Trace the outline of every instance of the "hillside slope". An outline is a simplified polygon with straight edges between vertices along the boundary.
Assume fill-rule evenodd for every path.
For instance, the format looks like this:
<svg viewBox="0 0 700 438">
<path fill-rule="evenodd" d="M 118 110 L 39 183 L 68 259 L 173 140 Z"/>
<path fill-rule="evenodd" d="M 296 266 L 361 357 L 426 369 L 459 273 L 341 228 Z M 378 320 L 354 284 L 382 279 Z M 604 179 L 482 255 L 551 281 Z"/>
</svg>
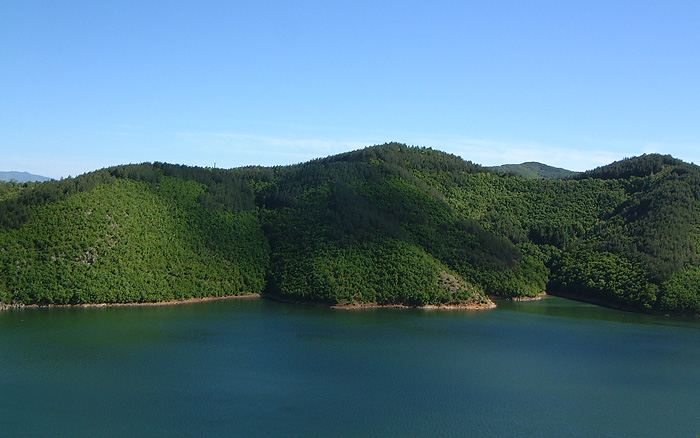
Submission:
<svg viewBox="0 0 700 438">
<path fill-rule="evenodd" d="M 4 301 L 26 304 L 73 304 L 98 302 L 115 303 L 154 301 L 258 292 L 263 290 L 269 257 L 257 214 L 253 211 L 205 210 L 198 201 L 205 187 L 193 180 L 164 176 L 149 165 L 148 170 L 157 181 L 149 182 L 117 177 L 107 172 L 100 172 L 42 187 L 46 191 L 39 196 L 37 190 L 20 193 L 19 200 L 24 209 L 19 216 L 3 215 L 3 220 L 13 219 L 0 233 L 0 295 Z M 98 179 L 91 185 L 89 179 Z"/>
<path fill-rule="evenodd" d="M 615 163 L 566 179 L 536 179 L 497 173 L 443 152 L 391 143 L 291 166 L 269 168 L 205 169 L 159 163 L 113 167 L 73 178 L 24 187 L 0 184 L 0 299 L 9 304 L 150 301 L 259 292 L 293 301 L 314 301 L 330 304 L 489 305 L 487 294 L 505 297 L 533 297 L 543 291 L 637 310 L 700 315 L 700 261 L 697 255 L 700 169 L 667 156 L 647 155 Z"/>
</svg>

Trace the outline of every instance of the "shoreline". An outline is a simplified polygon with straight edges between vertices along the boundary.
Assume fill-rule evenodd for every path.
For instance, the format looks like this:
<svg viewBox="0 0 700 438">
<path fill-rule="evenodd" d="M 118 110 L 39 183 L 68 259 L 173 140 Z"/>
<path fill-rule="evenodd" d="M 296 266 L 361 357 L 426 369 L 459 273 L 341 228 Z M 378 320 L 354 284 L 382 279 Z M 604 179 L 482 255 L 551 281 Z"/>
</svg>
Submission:
<svg viewBox="0 0 700 438">
<path fill-rule="evenodd" d="M 261 298 L 282 303 L 340 310 L 356 310 L 386 308 L 409 309 L 448 310 L 478 310 L 491 309 L 497 307 L 493 300 L 486 303 L 468 304 L 449 304 L 435 305 L 413 306 L 402 304 L 357 303 L 351 304 L 334 304 L 310 301 L 288 299 L 272 295 L 256 293 L 249 294 L 208 297 L 197 297 L 178 300 L 172 300 L 152 302 L 106 303 L 57 304 L 42 305 L 38 304 L 0 304 L 0 311 L 19 309 L 64 308 L 96 308 L 119 307 L 142 307 L 169 306 L 198 303 L 219 300 L 254 298 Z"/>
<path fill-rule="evenodd" d="M 335 304 L 302 300 L 298 300 L 261 293 L 252 293 L 237 295 L 185 298 L 187 299 L 149 302 L 107 303 L 55 304 L 42 305 L 36 304 L 8 304 L 0 303 L 0 312 L 21 309 L 60 308 L 95 308 L 118 307 L 141 307 L 168 306 L 188 304 L 219 300 L 254 298 L 262 298 L 281 303 L 340 310 L 357 310 L 386 308 L 409 309 L 444 310 L 484 310 L 498 307 L 495 301 L 514 301 L 523 302 L 540 300 L 549 296 L 553 296 L 591 304 L 605 308 L 634 313 L 670 317 L 683 317 L 700 318 L 700 314 L 674 313 L 637 309 L 632 307 L 616 304 L 594 299 L 580 297 L 563 293 L 551 293 L 543 292 L 534 297 L 500 297 L 496 295 L 488 295 L 489 303 L 427 305 L 418 306 L 399 304 L 358 303 L 348 304 Z"/>
<path fill-rule="evenodd" d="M 91 308 L 114 307 L 145 307 L 190 304 L 218 300 L 252 298 L 262 298 L 281 303 L 339 310 L 355 310 L 389 308 L 404 309 L 449 310 L 483 310 L 497 308 L 496 301 L 533 301 L 542 299 L 548 296 L 547 292 L 542 292 L 535 297 L 501 297 L 497 295 L 488 295 L 489 301 L 484 303 L 437 304 L 419 305 L 407 305 L 402 303 L 388 304 L 380 304 L 375 302 L 343 304 L 336 304 L 305 300 L 300 300 L 263 293 L 254 293 L 235 295 L 204 297 L 198 297 L 150 302 L 102 303 L 58 304 L 49 304 L 45 305 L 35 304 L 0 304 L 0 311 L 29 308 Z"/>
<path fill-rule="evenodd" d="M 309 307 L 325 308 L 337 310 L 357 310 L 387 308 L 408 309 L 448 310 L 478 310 L 491 309 L 497 307 L 491 300 L 487 303 L 439 305 L 412 306 L 403 304 L 392 304 L 366 303 L 340 304 L 335 304 L 318 302 L 303 300 L 296 300 L 272 295 L 262 294 L 262 298 L 282 303 L 289 304 L 301 305 Z"/>
<path fill-rule="evenodd" d="M 262 295 L 258 293 L 248 293 L 250 294 L 219 296 L 207 297 L 195 297 L 178 300 L 178 299 L 162 301 L 148 302 L 109 303 L 91 303 L 69 304 L 50 304 L 46 305 L 32 304 L 27 305 L 21 304 L 0 304 L 0 311 L 16 309 L 45 308 L 86 308 L 121 307 L 142 307 L 169 306 L 198 303 L 219 300 L 251 298 L 258 298 Z"/>
<path fill-rule="evenodd" d="M 387 308 L 410 309 L 443 310 L 479 310 L 492 309 L 497 307 L 496 303 L 490 302 L 491 303 L 471 304 L 448 304 L 434 305 L 412 306 L 401 304 L 389 304 L 367 303 L 343 304 L 339 304 L 328 306 L 333 309 L 346 310 L 359 310 L 368 309 Z"/>
<path fill-rule="evenodd" d="M 613 302 L 593 297 L 583 297 L 572 294 L 568 294 L 564 292 L 557 291 L 556 293 L 551 293 L 550 295 L 583 303 L 592 304 L 597 306 L 625 312 L 656 316 L 671 317 L 681 317 L 700 318 L 700 314 L 676 312 L 667 312 L 651 309 L 643 309 L 631 306 Z"/>
<path fill-rule="evenodd" d="M 537 296 L 533 297 L 523 296 L 525 297 L 504 297 L 496 295 L 489 295 L 489 298 L 493 300 L 504 301 L 513 301 L 522 302 L 535 301 L 540 300 L 546 298 L 549 294 L 545 291 L 541 291 Z"/>
</svg>

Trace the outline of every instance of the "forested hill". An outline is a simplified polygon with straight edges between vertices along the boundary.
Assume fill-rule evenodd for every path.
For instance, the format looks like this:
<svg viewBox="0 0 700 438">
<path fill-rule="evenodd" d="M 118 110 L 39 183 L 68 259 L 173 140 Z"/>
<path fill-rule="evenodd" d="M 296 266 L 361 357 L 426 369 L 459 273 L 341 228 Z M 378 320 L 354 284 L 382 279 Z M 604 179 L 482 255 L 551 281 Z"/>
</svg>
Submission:
<svg viewBox="0 0 700 438">
<path fill-rule="evenodd" d="M 536 162 L 525 162 L 527 163 L 515 164 L 507 164 L 489 167 L 489 169 L 499 172 L 510 173 L 525 177 L 538 179 L 545 178 L 565 178 L 575 176 L 578 172 L 567 170 L 568 169 L 559 168 Z"/>
<path fill-rule="evenodd" d="M 65 180 L 30 184 L 0 183 L 0 299 L 6 303 L 40 303 L 137 302 L 258 292 L 290 300 L 323 302 L 329 304 L 488 305 L 487 295 L 507 297 L 533 297 L 544 291 L 631 309 L 682 314 L 700 314 L 700 259 L 697 254 L 700 168 L 666 156 L 650 155 L 629 159 L 566 179 L 534 179 L 499 173 L 442 152 L 391 143 L 291 166 L 269 168 L 249 167 L 229 170 L 189 167 L 157 163 L 112 167 Z"/>
</svg>

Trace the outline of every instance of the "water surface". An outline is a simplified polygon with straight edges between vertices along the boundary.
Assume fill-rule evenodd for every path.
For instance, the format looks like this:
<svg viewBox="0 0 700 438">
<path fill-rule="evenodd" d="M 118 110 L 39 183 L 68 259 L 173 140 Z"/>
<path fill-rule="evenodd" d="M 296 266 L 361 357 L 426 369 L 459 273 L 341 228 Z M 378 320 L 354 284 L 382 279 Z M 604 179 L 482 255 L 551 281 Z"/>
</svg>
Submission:
<svg viewBox="0 0 700 438">
<path fill-rule="evenodd" d="M 589 437 L 696 437 L 700 432 L 700 322 L 695 319 L 655 317 L 611 310 L 549 296 L 540 302 L 501 303 L 498 309 L 477 311 L 381 309 L 343 311 L 296 306 L 259 299 L 228 300 L 173 306 L 147 307 L 26 309 L 0 312 L 0 435 L 5 436 L 426 436 L 538 437 L 545 436 Z"/>
</svg>

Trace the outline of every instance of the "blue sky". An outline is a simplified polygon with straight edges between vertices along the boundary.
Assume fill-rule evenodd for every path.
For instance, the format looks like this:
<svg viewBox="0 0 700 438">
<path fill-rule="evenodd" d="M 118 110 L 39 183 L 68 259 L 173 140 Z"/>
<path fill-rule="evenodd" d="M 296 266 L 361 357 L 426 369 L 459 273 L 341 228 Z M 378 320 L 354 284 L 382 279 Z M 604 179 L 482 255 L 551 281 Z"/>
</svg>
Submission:
<svg viewBox="0 0 700 438">
<path fill-rule="evenodd" d="M 344 1 L 60 1 L 3 0 L 0 11 L 0 170 L 21 170 L 58 178 L 119 164 L 155 161 L 227 168 L 253 164 L 268 165 L 290 164 L 389 141 L 432 147 L 486 165 L 535 161 L 582 171 L 629 156 L 659 152 L 700 164 L 700 2 L 694 1 Z"/>
</svg>

